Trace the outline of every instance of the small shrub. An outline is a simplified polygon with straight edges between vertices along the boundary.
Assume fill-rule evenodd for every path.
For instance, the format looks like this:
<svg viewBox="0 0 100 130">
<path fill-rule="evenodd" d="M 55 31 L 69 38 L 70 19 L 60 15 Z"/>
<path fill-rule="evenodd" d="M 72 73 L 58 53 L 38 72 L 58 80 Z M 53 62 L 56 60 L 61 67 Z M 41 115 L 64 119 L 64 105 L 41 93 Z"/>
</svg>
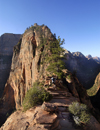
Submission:
<svg viewBox="0 0 100 130">
<path fill-rule="evenodd" d="M 26 94 L 22 105 L 23 105 L 24 111 L 25 111 L 30 108 L 38 104 L 40 104 L 44 101 L 47 101 L 51 99 L 53 97 L 47 92 L 46 91 L 41 85 L 39 82 L 35 82 L 32 88 L 28 90 Z"/>
<path fill-rule="evenodd" d="M 70 105 L 69 106 L 69 111 L 72 113 L 73 117 L 74 120 L 77 125 L 85 124 L 88 123 L 89 119 L 90 121 L 90 116 L 88 112 L 87 106 L 85 104 L 81 104 L 78 102 L 74 102 Z"/>
<path fill-rule="evenodd" d="M 85 124 L 90 120 L 90 115 L 85 112 L 86 111 L 81 111 L 80 121 Z"/>
<path fill-rule="evenodd" d="M 79 103 L 78 102 L 74 102 L 70 105 L 69 106 L 69 110 L 73 115 L 77 115 L 78 114 L 80 110 L 79 109 Z"/>
</svg>

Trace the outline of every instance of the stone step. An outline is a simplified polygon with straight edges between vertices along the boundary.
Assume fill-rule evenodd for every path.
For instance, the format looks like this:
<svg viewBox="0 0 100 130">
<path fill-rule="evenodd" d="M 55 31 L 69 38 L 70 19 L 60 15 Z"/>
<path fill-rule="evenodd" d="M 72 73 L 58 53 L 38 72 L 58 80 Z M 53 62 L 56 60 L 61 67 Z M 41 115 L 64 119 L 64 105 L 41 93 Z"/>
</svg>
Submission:
<svg viewBox="0 0 100 130">
<path fill-rule="evenodd" d="M 68 111 L 68 107 L 58 107 L 58 111 L 61 112 L 67 112 Z M 58 117 L 59 117 L 59 116 L 58 115 Z"/>
<path fill-rule="evenodd" d="M 79 99 L 74 97 L 65 98 L 61 98 L 60 96 L 60 98 L 58 97 L 56 98 L 51 99 L 50 103 L 52 103 L 52 105 L 60 107 L 67 107 L 74 101 L 79 101 Z"/>
<path fill-rule="evenodd" d="M 53 99 L 66 99 L 66 97 L 64 96 L 53 96 Z"/>
<path fill-rule="evenodd" d="M 53 95 L 51 96 L 63 96 L 68 97 L 72 96 L 72 94 L 68 92 L 65 92 L 61 91 L 63 92 L 55 91 L 47 91 L 51 94 Z"/>
<path fill-rule="evenodd" d="M 61 91 L 63 90 L 53 89 L 47 89 L 47 91 L 55 92 L 62 93 L 69 93 L 69 92 L 65 90 Z"/>
</svg>

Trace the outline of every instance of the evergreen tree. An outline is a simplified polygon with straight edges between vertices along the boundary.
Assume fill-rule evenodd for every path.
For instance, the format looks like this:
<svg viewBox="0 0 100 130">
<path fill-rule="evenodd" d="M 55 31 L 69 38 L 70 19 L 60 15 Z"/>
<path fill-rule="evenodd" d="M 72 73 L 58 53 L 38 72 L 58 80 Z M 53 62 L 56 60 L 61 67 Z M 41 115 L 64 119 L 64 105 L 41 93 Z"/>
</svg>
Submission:
<svg viewBox="0 0 100 130">
<path fill-rule="evenodd" d="M 64 62 L 62 60 L 64 57 L 64 49 L 60 46 L 64 44 L 64 38 L 61 42 L 61 38 L 59 36 L 57 40 L 56 38 L 55 40 L 50 42 L 48 45 L 48 47 L 50 51 L 50 53 L 48 53 L 46 59 L 47 63 L 49 63 L 47 70 L 48 71 L 52 74 L 54 73 L 57 77 L 58 76 L 59 79 L 61 79 L 63 75 L 62 69 L 64 69 Z"/>
</svg>

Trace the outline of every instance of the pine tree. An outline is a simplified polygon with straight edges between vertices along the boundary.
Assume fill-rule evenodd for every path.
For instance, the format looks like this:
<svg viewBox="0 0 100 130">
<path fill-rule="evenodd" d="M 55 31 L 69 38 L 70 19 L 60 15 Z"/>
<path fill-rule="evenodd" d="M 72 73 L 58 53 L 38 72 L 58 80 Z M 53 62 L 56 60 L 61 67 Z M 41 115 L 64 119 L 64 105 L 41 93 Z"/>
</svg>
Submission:
<svg viewBox="0 0 100 130">
<path fill-rule="evenodd" d="M 52 75 L 53 73 L 57 76 L 58 76 L 59 79 L 61 79 L 63 75 L 62 69 L 64 69 L 64 62 L 62 60 L 64 57 L 63 53 L 64 55 L 64 49 L 60 46 L 64 44 L 64 38 L 61 42 L 61 38 L 59 36 L 58 39 L 54 39 L 56 40 L 49 42 L 51 43 L 47 45 L 50 47 L 48 47 L 50 51 L 50 54 L 47 55 L 46 60 L 49 64 L 47 68 L 47 72 L 48 70 Z"/>
</svg>

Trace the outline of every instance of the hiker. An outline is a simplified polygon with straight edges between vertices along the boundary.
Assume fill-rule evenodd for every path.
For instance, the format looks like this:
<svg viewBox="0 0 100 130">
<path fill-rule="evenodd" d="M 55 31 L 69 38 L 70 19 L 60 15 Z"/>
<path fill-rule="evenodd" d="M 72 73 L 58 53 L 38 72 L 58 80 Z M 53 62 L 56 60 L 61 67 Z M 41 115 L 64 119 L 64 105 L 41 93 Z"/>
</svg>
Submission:
<svg viewBox="0 0 100 130">
<path fill-rule="evenodd" d="M 56 78 L 52 77 L 51 79 L 53 86 L 53 88 L 57 89 L 56 88 L 56 83 L 55 85 L 56 81 Z"/>
<path fill-rule="evenodd" d="M 52 84 L 55 84 L 56 79 L 53 77 L 51 78 Z"/>
</svg>

